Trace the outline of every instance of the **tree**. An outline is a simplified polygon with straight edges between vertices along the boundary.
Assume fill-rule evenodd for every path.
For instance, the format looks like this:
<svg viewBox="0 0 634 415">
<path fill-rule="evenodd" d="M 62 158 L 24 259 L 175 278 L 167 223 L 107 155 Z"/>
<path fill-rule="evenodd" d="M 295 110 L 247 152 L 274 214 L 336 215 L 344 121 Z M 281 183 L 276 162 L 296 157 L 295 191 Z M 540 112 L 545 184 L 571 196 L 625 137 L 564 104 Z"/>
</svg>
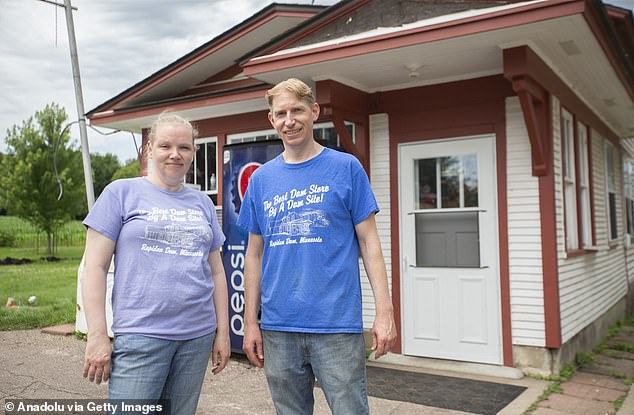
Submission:
<svg viewBox="0 0 634 415">
<path fill-rule="evenodd" d="M 96 154 L 90 154 L 93 177 L 93 185 L 95 193 L 95 198 L 98 198 L 101 193 L 106 186 L 106 185 L 110 183 L 115 172 L 121 167 L 117 156 L 110 153 L 104 155 Z"/>
<path fill-rule="evenodd" d="M 138 177 L 140 173 L 140 164 L 138 159 L 131 159 L 126 162 L 124 166 L 120 167 L 113 175 L 111 180 L 113 181 L 117 179 Z"/>
<path fill-rule="evenodd" d="M 65 223 L 71 220 L 81 213 L 87 211 L 81 154 L 72 144 L 70 134 L 66 131 L 61 134 L 67 119 L 66 111 L 55 103 L 48 105 L 42 110 L 35 113 L 35 122 L 32 116 L 23 122 L 21 127 L 15 125 L 7 131 L 6 142 L 8 150 L 0 164 L 0 199 L 9 213 L 27 220 L 45 232 L 47 236 L 47 252 L 50 256 L 53 252 L 54 233 Z M 58 200 L 60 189 L 56 177 L 54 164 L 55 148 L 58 138 L 57 168 L 63 191 L 62 199 Z"/>
</svg>

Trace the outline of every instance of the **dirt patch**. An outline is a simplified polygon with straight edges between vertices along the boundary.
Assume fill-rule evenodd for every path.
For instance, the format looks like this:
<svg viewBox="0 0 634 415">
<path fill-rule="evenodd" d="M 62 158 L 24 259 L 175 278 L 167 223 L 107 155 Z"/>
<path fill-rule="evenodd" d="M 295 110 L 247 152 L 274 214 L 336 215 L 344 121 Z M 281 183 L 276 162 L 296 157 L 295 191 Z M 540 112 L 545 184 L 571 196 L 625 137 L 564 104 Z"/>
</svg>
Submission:
<svg viewBox="0 0 634 415">
<path fill-rule="evenodd" d="M 17 258 L 7 257 L 3 259 L 0 259 L 0 265 L 15 265 L 28 264 L 33 262 L 33 260 L 25 258 L 21 258 L 21 259 Z"/>
</svg>

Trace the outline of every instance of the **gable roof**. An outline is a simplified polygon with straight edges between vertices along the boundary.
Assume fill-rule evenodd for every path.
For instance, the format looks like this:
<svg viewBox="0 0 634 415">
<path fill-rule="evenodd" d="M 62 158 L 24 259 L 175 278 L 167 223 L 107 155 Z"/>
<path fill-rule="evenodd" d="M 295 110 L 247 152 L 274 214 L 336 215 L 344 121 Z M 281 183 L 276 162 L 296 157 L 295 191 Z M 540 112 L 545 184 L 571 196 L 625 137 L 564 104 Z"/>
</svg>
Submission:
<svg viewBox="0 0 634 415">
<path fill-rule="evenodd" d="M 499 74 L 503 73 L 503 50 L 527 45 L 620 137 L 634 136 L 634 49 L 632 15 L 628 10 L 604 5 L 598 0 L 465 1 L 453 0 L 419 0 L 413 3 L 400 0 L 344 0 L 327 8 L 322 7 L 272 4 L 249 19 L 188 54 L 88 113 L 91 122 L 115 128 L 138 131 L 166 106 L 195 119 L 266 110 L 263 93 L 270 85 L 292 76 L 311 82 L 330 79 L 369 93 L 415 87 Z M 403 5 L 410 3 L 419 9 L 407 11 Z M 263 36 L 263 30 L 273 31 L 275 35 Z"/>
<path fill-rule="evenodd" d="M 293 5 L 272 3 L 244 21 L 178 59 L 88 112 L 86 116 L 96 123 L 102 117 L 111 115 L 115 112 L 128 112 L 151 106 L 168 104 L 178 100 L 178 96 L 187 96 L 188 89 L 199 87 L 209 81 L 214 81 L 214 75 L 224 74 L 240 81 L 236 63 L 240 58 L 265 40 L 275 38 L 304 20 L 323 10 L 325 6 Z M 251 82 L 246 85 L 239 85 L 238 89 L 242 88 L 251 89 L 257 84 L 261 86 L 262 82 Z M 192 95 L 201 95 L 195 91 Z"/>
</svg>

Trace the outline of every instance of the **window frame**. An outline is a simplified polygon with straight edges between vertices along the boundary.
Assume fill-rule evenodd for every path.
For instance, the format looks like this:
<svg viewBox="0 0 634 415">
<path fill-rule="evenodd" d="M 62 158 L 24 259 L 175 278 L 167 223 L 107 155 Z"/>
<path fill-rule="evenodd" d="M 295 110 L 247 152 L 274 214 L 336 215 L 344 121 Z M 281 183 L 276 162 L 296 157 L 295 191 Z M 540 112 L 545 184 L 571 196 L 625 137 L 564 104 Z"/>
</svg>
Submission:
<svg viewBox="0 0 634 415">
<path fill-rule="evenodd" d="M 217 136 L 211 137 L 201 137 L 194 140 L 195 145 L 198 147 L 196 154 L 192 163 L 193 174 L 193 178 L 192 182 L 186 182 L 186 183 L 197 187 L 199 191 L 208 195 L 217 197 L 220 177 L 219 176 L 219 158 L 218 143 L 219 141 Z M 215 175 L 216 181 L 216 185 L 214 190 L 208 190 L 208 183 L 210 172 L 207 171 L 209 166 L 206 143 L 215 143 L 215 172 L 211 172 Z M 205 151 L 204 157 L 205 167 L 205 181 L 204 185 L 197 183 L 197 176 L 196 172 L 197 166 L 197 157 L 199 151 Z"/>
<path fill-rule="evenodd" d="M 596 251 L 596 236 L 594 224 L 593 188 L 592 177 L 591 139 L 589 126 L 581 121 L 571 112 L 562 107 L 560 118 L 560 129 L 561 147 L 563 201 L 564 217 L 564 240 L 566 251 L 569 255 L 574 255 Z"/>
<path fill-rule="evenodd" d="M 576 122 L 576 135 L 577 141 L 576 145 L 577 159 L 577 172 L 578 176 L 577 181 L 577 193 L 580 246 L 586 249 L 593 248 L 596 244 L 593 220 L 594 214 L 593 203 L 591 156 L 591 147 L 590 130 L 588 126 L 580 121 Z"/>
<path fill-rule="evenodd" d="M 626 158 L 623 162 L 623 186 L 624 190 L 623 194 L 625 205 L 625 230 L 631 239 L 634 235 L 634 159 L 630 158 Z"/>
<path fill-rule="evenodd" d="M 618 196 L 617 187 L 616 158 L 617 154 L 615 146 L 607 139 L 604 139 L 604 146 L 605 168 L 605 181 L 606 203 L 608 241 L 610 245 L 618 241 L 619 237 L 617 210 L 618 203 L 617 196 Z M 611 194 L 613 195 L 614 204 L 613 208 L 615 213 L 612 213 Z M 612 177 L 613 180 L 612 187 L 610 177 Z M 612 173 L 610 176 L 610 170 Z"/>
<path fill-rule="evenodd" d="M 243 133 L 227 134 L 226 141 L 227 144 L 234 144 L 248 142 L 265 141 L 279 138 L 275 129 L 268 129 L 266 130 L 251 131 Z M 322 122 L 313 125 L 313 131 L 324 130 L 331 128 L 335 128 L 333 122 Z M 356 142 L 356 124 L 349 121 L 344 121 L 345 126 L 351 130 L 350 133 L 353 143 Z M 342 146 L 340 137 L 337 137 L 337 148 L 341 148 Z M 257 137 L 265 137 L 264 140 L 258 140 Z"/>
<path fill-rule="evenodd" d="M 576 155 L 574 119 L 571 113 L 562 108 L 561 111 L 560 121 L 562 165 L 562 173 L 564 208 L 565 244 L 567 251 L 577 251 L 580 249 L 579 238 L 579 224 L 576 167 Z"/>
</svg>

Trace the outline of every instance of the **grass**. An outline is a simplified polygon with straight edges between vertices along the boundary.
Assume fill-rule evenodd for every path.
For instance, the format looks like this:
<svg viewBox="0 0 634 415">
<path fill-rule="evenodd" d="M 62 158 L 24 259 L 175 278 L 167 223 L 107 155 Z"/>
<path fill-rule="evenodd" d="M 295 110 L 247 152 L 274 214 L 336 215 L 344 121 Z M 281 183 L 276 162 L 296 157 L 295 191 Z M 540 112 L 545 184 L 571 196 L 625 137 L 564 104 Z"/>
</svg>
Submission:
<svg viewBox="0 0 634 415">
<path fill-rule="evenodd" d="M 32 248 L 0 248 L 0 259 L 9 256 L 15 258 L 28 258 L 36 261 L 32 263 L 20 265 L 0 265 L 0 330 L 13 330 L 46 327 L 75 321 L 77 272 L 83 251 L 83 246 L 77 247 L 60 247 L 56 256 L 61 257 L 59 261 L 51 262 L 40 259 L 46 253 Z M 13 297 L 15 307 L 5 307 L 8 297 Z M 37 296 L 36 304 L 31 305 L 27 302 L 30 296 Z"/>
<path fill-rule="evenodd" d="M 17 217 L 11 216 L 0 216 L 0 246 L 5 247 L 35 247 L 45 251 L 47 243 L 46 234 L 27 221 Z M 55 241 L 56 247 L 73 246 L 82 246 L 85 242 L 85 229 L 80 221 L 75 220 L 64 224 L 55 234 Z"/>
</svg>

